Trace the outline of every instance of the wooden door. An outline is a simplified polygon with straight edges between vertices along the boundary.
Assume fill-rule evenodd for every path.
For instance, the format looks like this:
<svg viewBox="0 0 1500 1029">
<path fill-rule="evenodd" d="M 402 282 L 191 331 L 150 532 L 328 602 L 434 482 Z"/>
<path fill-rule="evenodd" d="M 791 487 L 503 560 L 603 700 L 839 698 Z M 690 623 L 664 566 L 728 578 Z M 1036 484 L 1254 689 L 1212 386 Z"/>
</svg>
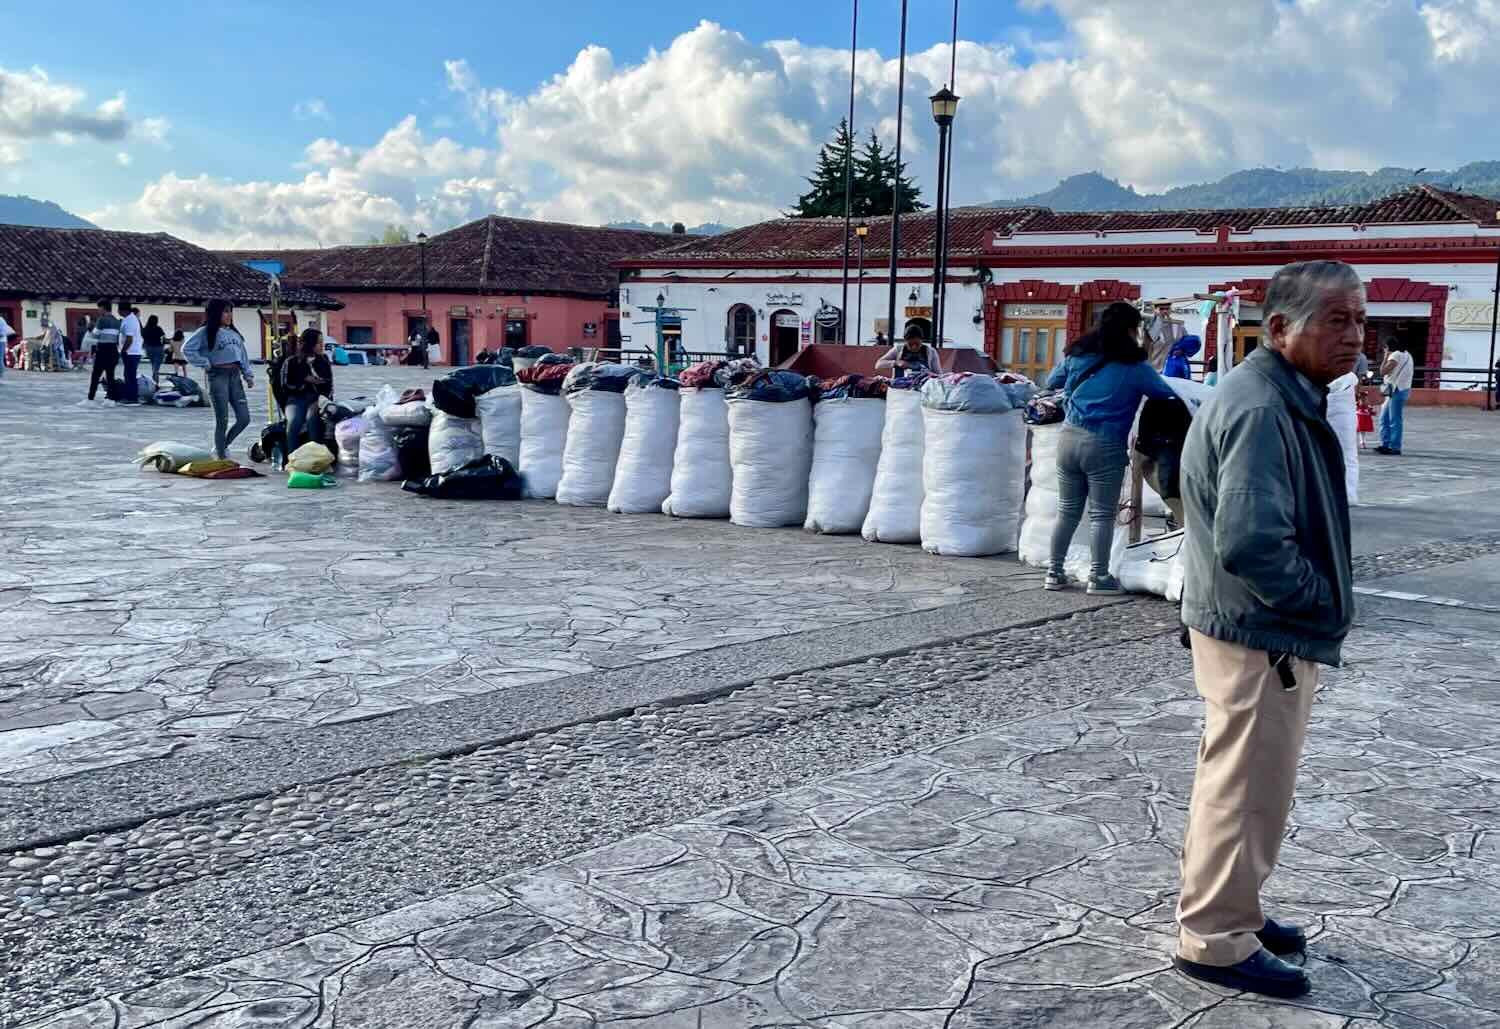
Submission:
<svg viewBox="0 0 1500 1029">
<path fill-rule="evenodd" d="M 1006 320 L 1001 329 L 999 363 L 1001 367 L 1024 375 L 1040 384 L 1061 358 L 1067 339 L 1067 326 L 1065 321 L 1029 319 Z"/>
<path fill-rule="evenodd" d="M 449 335 L 452 352 L 452 365 L 463 368 L 471 363 L 471 319 L 454 317 L 450 319 L 450 330 Z"/>
<path fill-rule="evenodd" d="M 1242 363 L 1246 356 L 1260 345 L 1262 340 L 1262 327 L 1258 325 L 1238 325 L 1233 331 L 1233 352 L 1235 365 Z"/>
</svg>

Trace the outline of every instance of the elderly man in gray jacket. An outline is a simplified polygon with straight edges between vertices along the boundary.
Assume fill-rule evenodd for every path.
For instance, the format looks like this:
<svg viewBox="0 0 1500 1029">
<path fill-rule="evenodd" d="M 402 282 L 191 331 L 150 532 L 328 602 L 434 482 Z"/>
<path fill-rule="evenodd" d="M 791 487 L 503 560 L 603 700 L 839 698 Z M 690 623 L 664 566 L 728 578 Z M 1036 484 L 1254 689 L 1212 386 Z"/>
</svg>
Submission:
<svg viewBox="0 0 1500 1029">
<path fill-rule="evenodd" d="M 1303 969 L 1280 959 L 1305 948 L 1304 932 L 1265 917 L 1259 891 L 1277 863 L 1320 665 L 1336 666 L 1353 616 L 1350 529 L 1341 446 L 1326 419 L 1326 385 L 1354 368 L 1364 337 L 1365 293 L 1356 271 L 1341 262 L 1319 261 L 1285 266 L 1269 283 L 1263 310 L 1265 342 L 1226 377 L 1192 423 L 1184 452 L 1182 478 L 1186 525 L 1183 619 L 1189 628 L 1196 685 L 1207 706 L 1182 856 L 1177 967 L 1191 977 L 1227 987 L 1278 996 L 1298 996 L 1311 988 Z"/>
</svg>

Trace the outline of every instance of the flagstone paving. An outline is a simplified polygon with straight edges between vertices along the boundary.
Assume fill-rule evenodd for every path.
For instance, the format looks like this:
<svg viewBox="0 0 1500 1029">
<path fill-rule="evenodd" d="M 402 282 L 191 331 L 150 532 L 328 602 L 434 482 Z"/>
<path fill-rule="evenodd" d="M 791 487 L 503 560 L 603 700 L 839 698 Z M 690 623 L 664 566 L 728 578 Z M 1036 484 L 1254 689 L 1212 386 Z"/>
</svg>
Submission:
<svg viewBox="0 0 1500 1029">
<path fill-rule="evenodd" d="M 1500 744 L 1472 727 L 1491 723 L 1500 695 L 1500 639 L 1393 620 L 1355 635 L 1349 668 L 1331 675 L 1316 701 L 1288 841 L 1265 896 L 1271 911 L 1308 925 L 1314 993 L 1299 1002 L 1274 1003 L 1193 984 L 1169 969 L 1177 860 L 1202 709 L 1187 678 L 1173 677 L 1057 713 L 1040 715 L 621 842 L 32 1023 L 47 1029 L 164 1026 L 411 1026 L 904 1027 L 984 1026 L 1267 1027 L 1471 1027 L 1500 1025 L 1500 848 Z"/>
</svg>

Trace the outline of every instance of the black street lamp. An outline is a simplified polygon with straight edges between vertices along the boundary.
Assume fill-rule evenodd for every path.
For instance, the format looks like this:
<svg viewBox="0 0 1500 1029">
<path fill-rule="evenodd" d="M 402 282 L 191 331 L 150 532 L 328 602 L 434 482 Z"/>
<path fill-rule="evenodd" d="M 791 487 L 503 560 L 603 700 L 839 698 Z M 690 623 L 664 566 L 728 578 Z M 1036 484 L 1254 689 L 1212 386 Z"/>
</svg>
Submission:
<svg viewBox="0 0 1500 1029">
<path fill-rule="evenodd" d="M 856 338 L 856 345 L 860 344 L 860 338 L 862 334 L 862 312 L 863 270 L 866 238 L 869 232 L 868 224 L 862 220 L 855 229 L 855 234 L 858 240 L 858 268 L 857 311 L 855 324 Z"/>
<path fill-rule="evenodd" d="M 428 313 L 426 292 L 427 286 L 425 264 L 425 248 L 428 238 L 424 232 L 419 232 L 417 238 L 419 246 L 421 287 L 421 303 L 423 334 L 423 346 L 425 347 L 426 333 L 430 326 Z"/>
<path fill-rule="evenodd" d="M 960 98 L 945 86 L 930 97 L 933 117 L 939 129 L 934 268 L 933 305 L 934 345 L 941 348 L 944 338 L 943 328 L 946 311 L 945 299 L 947 246 L 947 213 L 946 200 L 949 133 L 955 118 Z"/>
<path fill-rule="evenodd" d="M 888 306 L 888 335 L 893 340 L 900 339 L 902 335 L 896 324 L 896 312 L 900 247 L 900 217 L 902 206 L 902 137 L 904 110 L 904 96 L 909 0 L 901 1 L 897 104 L 896 135 L 893 161 L 892 206 L 889 236 L 890 260 Z"/>
</svg>

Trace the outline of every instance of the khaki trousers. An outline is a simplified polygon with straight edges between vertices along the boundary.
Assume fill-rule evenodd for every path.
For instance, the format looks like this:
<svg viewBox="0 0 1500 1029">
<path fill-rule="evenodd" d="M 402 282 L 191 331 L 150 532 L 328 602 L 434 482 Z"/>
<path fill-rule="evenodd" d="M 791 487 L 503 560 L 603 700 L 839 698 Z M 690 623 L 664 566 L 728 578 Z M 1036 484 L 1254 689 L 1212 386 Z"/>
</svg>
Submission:
<svg viewBox="0 0 1500 1029">
<path fill-rule="evenodd" d="M 1180 957 L 1202 964 L 1227 967 L 1247 959 L 1261 947 L 1255 935 L 1267 921 L 1260 905 L 1259 890 L 1276 865 L 1293 798 L 1296 774 L 1318 675 L 1317 664 L 1293 658 L 1297 689 L 1286 691 L 1267 654 L 1210 638 L 1194 630 L 1191 635 L 1195 683 L 1206 704 L 1205 726 L 1200 744 L 1181 863 L 1182 885 L 1177 913 Z"/>
</svg>

